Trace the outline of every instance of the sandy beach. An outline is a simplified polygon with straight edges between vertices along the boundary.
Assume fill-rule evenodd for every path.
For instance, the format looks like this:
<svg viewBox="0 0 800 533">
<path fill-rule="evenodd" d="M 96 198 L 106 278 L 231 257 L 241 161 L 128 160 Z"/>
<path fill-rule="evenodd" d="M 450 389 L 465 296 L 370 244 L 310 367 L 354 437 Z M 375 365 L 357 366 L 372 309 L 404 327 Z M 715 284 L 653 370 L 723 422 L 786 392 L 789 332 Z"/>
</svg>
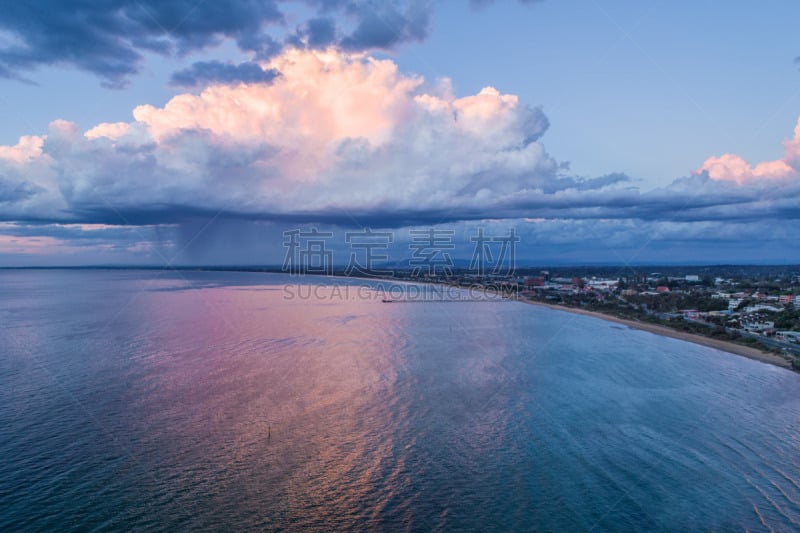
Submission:
<svg viewBox="0 0 800 533">
<path fill-rule="evenodd" d="M 784 368 L 791 369 L 791 364 L 781 356 L 763 351 L 755 348 L 735 343 L 680 331 L 664 326 L 634 320 L 624 319 L 601 313 L 582 309 L 524 299 L 518 299 L 520 302 L 544 307 L 565 312 L 589 316 L 657 334 L 682 340 L 702 345 Z"/>
</svg>

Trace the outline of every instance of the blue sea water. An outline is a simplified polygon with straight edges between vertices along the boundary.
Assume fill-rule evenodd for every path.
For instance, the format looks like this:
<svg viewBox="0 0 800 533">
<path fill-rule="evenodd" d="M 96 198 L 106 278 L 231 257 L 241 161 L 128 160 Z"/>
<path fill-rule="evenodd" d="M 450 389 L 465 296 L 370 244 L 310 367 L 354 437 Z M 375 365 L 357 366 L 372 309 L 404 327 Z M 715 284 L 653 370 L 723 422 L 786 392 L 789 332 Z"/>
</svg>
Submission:
<svg viewBox="0 0 800 533">
<path fill-rule="evenodd" d="M 723 531 L 800 530 L 800 374 L 708 348 L 586 317 L 508 301 L 382 303 L 384 284 L 251 273 L 130 271 L 6 270 L 0 278 L 0 531 L 242 530 L 360 530 Z"/>
</svg>

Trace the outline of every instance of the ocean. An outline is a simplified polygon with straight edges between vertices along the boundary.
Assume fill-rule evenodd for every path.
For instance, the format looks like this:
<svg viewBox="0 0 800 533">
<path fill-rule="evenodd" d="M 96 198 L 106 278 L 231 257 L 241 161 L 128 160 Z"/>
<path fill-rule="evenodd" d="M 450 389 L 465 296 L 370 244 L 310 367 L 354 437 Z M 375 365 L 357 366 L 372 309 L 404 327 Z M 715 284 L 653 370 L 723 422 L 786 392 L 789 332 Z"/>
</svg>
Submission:
<svg viewBox="0 0 800 533">
<path fill-rule="evenodd" d="M 800 530 L 800 374 L 705 347 L 585 316 L 470 294 L 426 293 L 415 285 L 255 273 L 127 270 L 0 270 L 0 531 L 251 530 L 577 531 Z"/>
</svg>

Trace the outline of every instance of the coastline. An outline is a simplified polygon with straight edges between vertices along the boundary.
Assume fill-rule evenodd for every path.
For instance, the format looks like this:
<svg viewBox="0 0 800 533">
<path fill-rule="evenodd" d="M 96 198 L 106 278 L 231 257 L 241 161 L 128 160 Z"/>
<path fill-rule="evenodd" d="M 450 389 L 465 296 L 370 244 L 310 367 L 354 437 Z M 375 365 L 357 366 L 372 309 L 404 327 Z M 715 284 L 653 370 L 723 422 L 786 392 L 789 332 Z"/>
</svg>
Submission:
<svg viewBox="0 0 800 533">
<path fill-rule="evenodd" d="M 588 316 L 649 332 L 658 335 L 670 337 L 716 349 L 786 369 L 792 370 L 790 362 L 778 355 L 765 352 L 756 348 L 741 345 L 731 342 L 680 331 L 665 326 L 616 317 L 599 312 L 530 300 L 517 298 L 516 301 L 527 304 L 534 305 L 565 312 Z"/>
</svg>

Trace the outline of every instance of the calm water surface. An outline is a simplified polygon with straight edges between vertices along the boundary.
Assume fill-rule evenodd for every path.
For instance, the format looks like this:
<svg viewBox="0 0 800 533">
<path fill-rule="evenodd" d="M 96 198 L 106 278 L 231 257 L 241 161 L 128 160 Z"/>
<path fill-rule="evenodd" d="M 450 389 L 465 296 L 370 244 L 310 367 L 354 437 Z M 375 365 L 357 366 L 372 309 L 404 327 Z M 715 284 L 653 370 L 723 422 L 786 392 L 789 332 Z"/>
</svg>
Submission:
<svg viewBox="0 0 800 533">
<path fill-rule="evenodd" d="M 382 303 L 379 293 L 343 281 L 244 273 L 52 270 L 0 272 L 0 530 L 69 531 L 148 529 L 215 530 L 223 529 L 536 530 L 548 531 L 677 530 L 800 530 L 800 375 L 704 347 L 594 319 L 512 302 Z"/>
</svg>

